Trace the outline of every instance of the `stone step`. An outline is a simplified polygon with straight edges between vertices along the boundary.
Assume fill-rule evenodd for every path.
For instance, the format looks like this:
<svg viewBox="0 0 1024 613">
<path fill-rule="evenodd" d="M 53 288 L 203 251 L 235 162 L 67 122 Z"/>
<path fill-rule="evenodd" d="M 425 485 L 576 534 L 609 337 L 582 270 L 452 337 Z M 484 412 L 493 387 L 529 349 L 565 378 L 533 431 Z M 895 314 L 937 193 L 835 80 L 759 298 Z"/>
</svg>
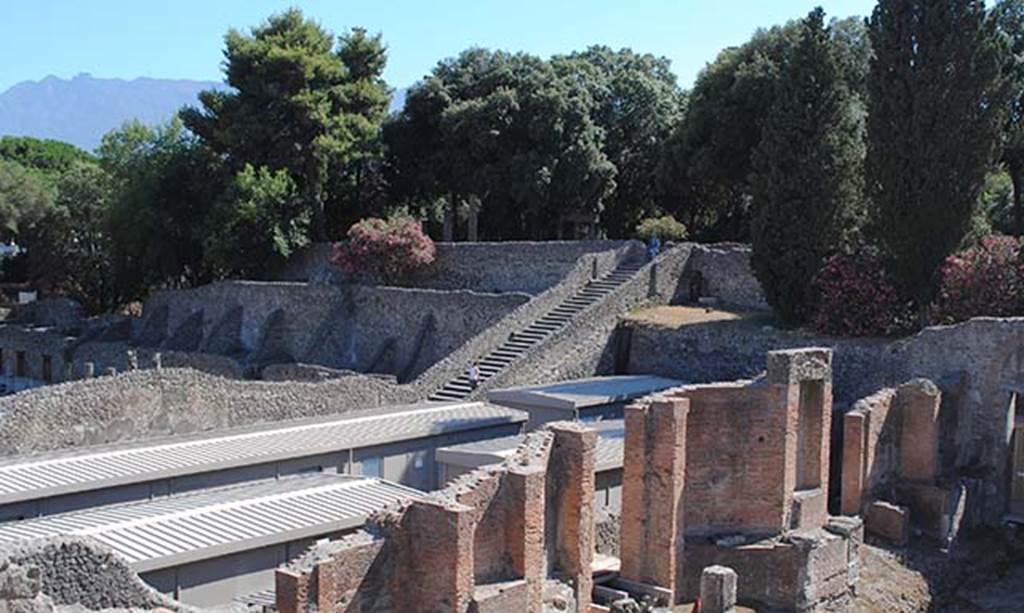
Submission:
<svg viewBox="0 0 1024 613">
<path fill-rule="evenodd" d="M 519 357 L 522 353 L 513 354 L 499 349 L 491 352 L 485 356 L 484 361 L 490 361 L 506 363 L 510 363 Z"/>
<path fill-rule="evenodd" d="M 442 390 L 437 392 L 430 397 L 430 400 L 439 401 L 452 401 L 465 399 L 464 398 L 468 395 Z"/>
<path fill-rule="evenodd" d="M 519 351 L 521 354 L 530 348 L 536 343 L 531 340 L 524 338 L 521 339 L 517 338 L 517 340 L 511 341 L 507 341 L 500 346 L 499 348 L 503 350 L 515 351 Z"/>
</svg>

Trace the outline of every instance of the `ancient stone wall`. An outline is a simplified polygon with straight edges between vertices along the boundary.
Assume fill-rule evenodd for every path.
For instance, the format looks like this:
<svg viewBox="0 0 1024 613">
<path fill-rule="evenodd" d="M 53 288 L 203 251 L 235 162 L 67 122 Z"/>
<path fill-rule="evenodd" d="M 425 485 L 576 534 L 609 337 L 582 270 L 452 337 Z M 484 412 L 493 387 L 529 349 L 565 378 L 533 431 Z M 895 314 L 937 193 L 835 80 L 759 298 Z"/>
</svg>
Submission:
<svg viewBox="0 0 1024 613">
<path fill-rule="evenodd" d="M 936 383 L 956 410 L 950 413 L 953 441 L 940 440 L 941 462 L 952 464 L 959 473 L 980 481 L 974 496 L 979 517 L 971 520 L 996 525 L 1006 509 L 1008 456 L 1011 437 L 1013 386 L 1024 385 L 1024 318 L 977 318 L 955 325 L 929 327 L 910 337 L 897 340 L 875 339 L 841 339 L 761 327 L 742 320 L 706 323 L 670 328 L 627 322 L 632 329 L 628 372 L 654 374 L 696 383 L 754 377 L 760 369 L 758 355 L 767 350 L 815 346 L 829 347 L 833 350 L 834 390 L 836 404 L 844 408 L 882 388 L 894 386 L 914 378 L 928 378 Z"/>
<path fill-rule="evenodd" d="M 955 405 L 942 402 L 942 394 L 936 385 L 927 379 L 915 379 L 894 389 L 886 388 L 856 403 L 853 409 L 844 415 L 841 481 L 841 511 L 849 515 L 863 514 L 869 531 L 902 546 L 908 540 L 910 522 L 925 533 L 947 544 L 957 535 L 966 502 L 966 492 L 956 476 L 941 464 L 940 443 L 943 438 L 941 412 L 955 410 Z"/>
<path fill-rule="evenodd" d="M 571 597 L 558 596 L 561 610 L 589 611 L 593 549 L 593 467 L 596 432 L 572 423 L 551 424 L 548 430 L 530 434 L 511 458 L 501 465 L 479 469 L 461 477 L 442 490 L 377 514 L 364 531 L 341 540 L 321 545 L 276 572 L 277 606 L 282 613 L 296 613 L 314 608 L 320 611 L 519 611 L 540 613 L 551 593 L 549 583 L 555 576 L 563 579 L 572 593 Z"/>
<path fill-rule="evenodd" d="M 289 382 L 238 381 L 208 375 L 189 369 L 142 370 L 43 387 L 0 398 L 0 455 L 7 455 L 129 440 L 335 413 L 417 400 L 408 389 L 394 386 L 374 377 L 354 376 L 315 383 Z"/>
<path fill-rule="evenodd" d="M 253 363 L 296 362 L 311 363 L 329 367 L 393 374 L 409 380 L 530 299 L 524 293 L 484 294 L 467 291 L 447 292 L 386 287 L 356 286 L 339 287 L 293 283 L 267 283 L 232 281 L 212 284 L 189 290 L 170 290 L 156 293 L 147 301 L 138 342 L 172 349 L 225 355 Z"/>
<path fill-rule="evenodd" d="M 548 241 L 544 242 L 479 242 L 437 243 L 437 256 L 434 264 L 414 277 L 401 282 L 400 286 L 442 290 L 469 290 L 491 293 L 524 292 L 533 295 L 539 294 L 564 281 L 574 268 L 580 258 L 587 255 L 610 254 L 630 248 L 636 242 L 628 241 Z M 344 282 L 346 277 L 330 264 L 331 244 L 316 244 L 296 255 L 275 277 L 283 281 Z"/>
<path fill-rule="evenodd" d="M 487 389 L 533 384 L 615 373 L 619 339 L 616 330 L 622 316 L 637 306 L 668 303 L 679 291 L 682 271 L 688 260 L 690 245 L 685 244 L 662 253 L 657 260 L 648 264 L 603 300 L 577 315 L 573 321 L 548 337 L 544 342 L 532 348 L 521 358 L 487 381 Z M 469 361 L 479 357 L 478 353 L 467 357 Z M 486 389 L 482 388 L 478 393 L 482 394 Z"/>
<path fill-rule="evenodd" d="M 750 262 L 750 246 L 730 243 L 707 244 L 694 244 L 685 272 L 681 289 L 687 298 L 691 300 L 698 287 L 700 296 L 714 298 L 718 303 L 746 309 L 768 309 L 760 283 L 754 275 Z"/>
<path fill-rule="evenodd" d="M 142 582 L 132 570 L 110 551 L 87 539 L 48 538 L 22 543 L 0 552 L 0 609 L 15 611 L 51 611 L 56 606 L 74 606 L 89 610 L 114 609 L 162 609 L 170 611 L 184 611 L 188 609 L 160 594 Z"/>
<path fill-rule="evenodd" d="M 699 594 L 702 570 L 720 563 L 736 570 L 740 577 L 740 601 L 748 605 L 803 611 L 847 601 L 858 578 L 859 520 L 838 520 L 850 529 L 836 528 L 825 510 L 829 466 L 830 352 L 821 348 L 770 353 L 765 377 L 756 381 L 684 386 L 668 390 L 627 407 L 621 540 L 623 578 L 667 590 L 673 602 L 690 601 Z"/>
</svg>

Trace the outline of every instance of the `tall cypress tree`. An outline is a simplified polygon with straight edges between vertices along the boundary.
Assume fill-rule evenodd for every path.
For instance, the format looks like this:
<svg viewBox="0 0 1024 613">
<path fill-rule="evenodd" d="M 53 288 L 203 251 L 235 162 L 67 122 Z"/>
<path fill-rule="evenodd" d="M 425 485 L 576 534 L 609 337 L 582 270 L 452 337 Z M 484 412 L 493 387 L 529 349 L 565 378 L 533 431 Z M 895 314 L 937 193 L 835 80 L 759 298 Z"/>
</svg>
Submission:
<svg viewBox="0 0 1024 613">
<path fill-rule="evenodd" d="M 868 83 L 868 152 L 866 175 L 874 228 L 888 257 L 889 267 L 907 295 L 916 300 L 923 319 L 933 294 L 933 277 L 944 258 L 958 246 L 969 229 L 969 222 L 987 171 L 996 155 L 1005 107 L 1005 80 L 1003 76 L 1006 45 L 986 11 L 983 0 L 880 0 L 869 21 L 869 33 L 874 53 Z"/>
<path fill-rule="evenodd" d="M 802 22 L 799 40 L 783 68 L 775 99 L 762 131 L 762 138 L 753 156 L 752 190 L 756 212 L 752 226 L 752 265 L 771 305 L 783 319 L 794 323 L 806 319 L 812 302 L 811 279 L 856 225 L 862 201 L 862 174 L 864 151 L 862 102 L 845 83 L 822 9 L 816 8 Z"/>
</svg>

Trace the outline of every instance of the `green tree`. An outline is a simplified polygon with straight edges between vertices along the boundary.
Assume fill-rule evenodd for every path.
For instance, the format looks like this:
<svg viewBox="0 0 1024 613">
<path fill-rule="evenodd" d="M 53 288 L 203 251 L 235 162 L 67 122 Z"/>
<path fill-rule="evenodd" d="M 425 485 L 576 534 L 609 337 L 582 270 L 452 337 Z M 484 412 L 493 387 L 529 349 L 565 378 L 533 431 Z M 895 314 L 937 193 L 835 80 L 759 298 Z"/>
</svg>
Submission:
<svg viewBox="0 0 1024 613">
<path fill-rule="evenodd" d="M 973 212 L 999 144 L 1004 121 L 1006 44 L 997 29 L 997 20 L 989 19 L 983 0 L 880 0 L 869 21 L 870 37 L 874 54 L 868 84 L 869 93 L 867 183 L 875 230 L 887 254 L 890 270 L 906 295 L 915 299 L 923 321 L 934 290 L 934 275 L 940 264 L 959 244 L 968 231 Z"/>
<path fill-rule="evenodd" d="M 55 191 L 50 183 L 42 173 L 35 172 L 15 162 L 0 160 L 0 240 L 9 241 L 18 240 L 21 233 L 46 215 L 53 206 Z"/>
<path fill-rule="evenodd" d="M 40 139 L 22 136 L 2 136 L 0 140 L 0 160 L 6 160 L 16 162 L 26 167 L 49 173 L 59 173 L 67 170 L 78 162 L 94 161 L 93 157 L 88 153 L 69 143 L 50 139 Z"/>
<path fill-rule="evenodd" d="M 1000 0 L 992 11 L 1001 31 L 1007 36 L 1011 47 L 1006 69 L 1010 91 L 1001 157 L 1012 182 L 1012 232 L 1018 235 L 1024 234 L 1024 0 Z"/>
<path fill-rule="evenodd" d="M 748 240 L 753 214 L 750 179 L 753 153 L 760 141 L 782 74 L 782 66 L 799 38 L 800 24 L 795 22 L 757 31 L 749 41 L 740 46 L 724 49 L 699 75 L 688 97 L 684 116 L 663 147 L 664 153 L 657 172 L 657 180 L 667 209 L 687 225 L 699 240 Z M 863 22 L 856 17 L 833 21 L 829 29 L 829 41 L 845 85 L 862 99 L 871 48 Z"/>
<path fill-rule="evenodd" d="M 855 227 L 861 206 L 864 150 L 863 111 L 858 99 L 845 83 L 835 46 L 830 43 L 831 29 L 824 24 L 824 11 L 818 7 L 801 22 L 798 42 L 784 64 L 761 140 L 753 155 L 751 184 L 755 213 L 752 229 L 752 265 L 769 302 L 786 322 L 805 322 L 813 305 L 812 278 Z"/>
<path fill-rule="evenodd" d="M 115 267 L 122 294 L 131 299 L 140 297 L 153 286 L 189 286 L 210 280 L 211 272 L 205 268 L 203 251 L 212 203 L 220 197 L 230 179 L 219 158 L 184 129 L 180 121 L 174 120 L 154 129 L 137 122 L 130 122 L 104 136 L 98 151 L 101 166 L 109 172 L 114 188 L 109 221 Z"/>
<path fill-rule="evenodd" d="M 570 78 L 559 76 L 550 64 L 530 55 L 469 49 L 456 58 L 442 61 L 428 78 L 409 90 L 404 110 L 388 124 L 385 133 L 391 157 L 392 184 L 404 200 L 424 203 L 444 198 L 450 215 L 457 203 L 465 203 L 481 211 L 479 232 L 490 239 L 553 238 L 559 234 L 560 222 L 582 214 L 597 219 L 606 197 L 614 190 L 614 167 L 601 151 L 603 132 L 591 119 L 593 102 L 585 86 Z"/>
<path fill-rule="evenodd" d="M 79 161 L 64 170 L 56 184 L 57 194 L 53 208 L 26 233 L 25 242 L 28 257 L 29 277 L 36 285 L 49 291 L 76 298 L 90 314 L 106 312 L 122 304 L 124 300 L 113 264 L 113 253 L 108 227 L 113 188 L 110 176 L 96 164 Z"/>
<path fill-rule="evenodd" d="M 593 46 L 584 51 L 553 58 L 552 65 L 561 76 L 585 83 L 593 103 L 591 118 L 604 132 L 602 151 L 615 168 L 615 190 L 604 201 L 601 222 L 610 237 L 629 237 L 640 220 L 657 212 L 661 203 L 656 180 L 656 174 L 665 141 L 680 119 L 685 99 L 678 85 L 667 58 L 637 53 L 628 48 L 616 50 L 603 46 Z"/>
<path fill-rule="evenodd" d="M 231 29 L 226 36 L 225 63 L 226 82 L 233 89 L 226 91 L 207 91 L 200 94 L 201 109 L 187 108 L 182 113 L 186 126 L 214 151 L 226 155 L 233 170 L 240 171 L 247 165 L 287 171 L 297 184 L 312 222 L 313 235 L 316 240 L 327 239 L 326 211 L 328 172 L 333 165 L 344 165 L 356 144 L 349 108 L 352 85 L 343 56 L 336 51 L 334 35 L 294 8 L 274 16 L 247 34 Z M 354 103 L 365 106 L 365 99 Z"/>
<path fill-rule="evenodd" d="M 308 244 L 308 213 L 304 210 L 303 197 L 291 176 L 283 169 L 272 171 L 265 167 L 255 168 L 248 165 L 235 176 L 233 182 L 212 213 L 204 247 L 208 266 L 219 276 L 230 276 L 251 279 L 264 278 L 273 267 L 282 263 L 297 249 Z"/>
<path fill-rule="evenodd" d="M 387 115 L 390 102 L 390 91 L 382 76 L 386 63 L 387 52 L 380 35 L 370 36 L 362 28 L 355 28 L 340 38 L 338 54 L 347 70 L 342 91 L 345 98 L 344 128 L 351 134 L 353 141 L 349 154 L 334 160 L 330 173 L 328 188 L 328 225 L 332 234 L 337 234 L 358 219 L 379 211 L 386 204 L 387 192 L 382 165 L 384 157 L 382 127 Z"/>
<path fill-rule="evenodd" d="M 658 181 L 671 203 L 668 209 L 692 230 L 697 238 L 707 240 L 748 240 L 751 216 L 749 179 L 753 151 L 761 139 L 761 129 L 773 101 L 781 64 L 797 36 L 797 24 L 791 23 L 783 27 L 760 30 L 744 45 L 725 49 L 699 75 L 689 95 L 685 116 L 666 144 Z"/>
</svg>

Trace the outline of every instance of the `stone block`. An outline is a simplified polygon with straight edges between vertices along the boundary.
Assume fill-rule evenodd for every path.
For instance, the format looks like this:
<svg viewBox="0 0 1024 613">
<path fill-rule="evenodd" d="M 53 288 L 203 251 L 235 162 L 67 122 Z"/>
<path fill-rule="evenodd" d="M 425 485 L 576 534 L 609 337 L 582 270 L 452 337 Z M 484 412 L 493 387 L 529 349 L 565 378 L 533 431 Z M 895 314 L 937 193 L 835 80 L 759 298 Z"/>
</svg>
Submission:
<svg viewBox="0 0 1024 613">
<path fill-rule="evenodd" d="M 541 604 L 541 598 L 537 597 L 536 602 L 531 602 L 531 589 L 525 580 L 516 580 L 475 586 L 473 602 L 469 609 L 470 613 L 503 613 L 513 611 L 527 611 L 535 608 L 539 611 Z"/>
<path fill-rule="evenodd" d="M 703 569 L 700 581 L 700 593 L 701 609 L 703 613 L 732 613 L 735 609 L 737 594 L 737 575 L 732 569 L 724 566 L 715 565 Z"/>
<path fill-rule="evenodd" d="M 938 387 L 928 379 L 916 379 L 899 387 L 897 391 L 897 400 L 901 417 L 900 456 L 900 475 L 905 479 L 922 482 L 932 481 L 937 477 L 939 460 L 939 420 L 941 400 L 941 394 Z"/>
<path fill-rule="evenodd" d="M 800 490 L 794 493 L 792 503 L 791 528 L 797 530 L 807 530 L 824 526 L 828 518 L 827 513 L 825 493 L 821 490 L 821 489 Z"/>
<path fill-rule="evenodd" d="M 865 520 L 865 528 L 868 533 L 882 538 L 897 546 L 905 546 L 909 538 L 909 513 L 908 508 L 882 501 L 875 501 L 868 508 Z"/>
</svg>

